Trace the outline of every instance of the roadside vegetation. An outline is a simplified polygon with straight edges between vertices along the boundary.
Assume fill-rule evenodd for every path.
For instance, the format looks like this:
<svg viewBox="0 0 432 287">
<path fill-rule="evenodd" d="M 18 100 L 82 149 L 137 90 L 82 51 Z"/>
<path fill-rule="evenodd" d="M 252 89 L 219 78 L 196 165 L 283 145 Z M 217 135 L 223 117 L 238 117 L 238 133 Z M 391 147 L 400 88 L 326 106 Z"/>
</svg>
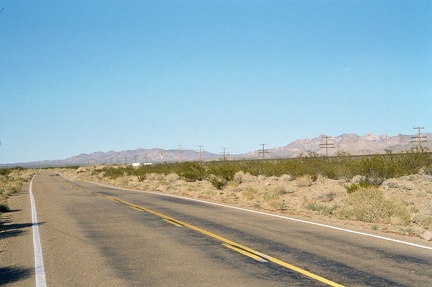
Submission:
<svg viewBox="0 0 432 287">
<path fill-rule="evenodd" d="M 21 190 L 24 183 L 29 181 L 34 172 L 30 170 L 19 167 L 13 168 L 4 168 L 0 169 L 0 213 L 10 212 L 10 208 L 8 204 L 8 198 L 14 194 L 15 194 Z"/>
<path fill-rule="evenodd" d="M 375 155 L 368 157 L 353 157 L 346 153 L 341 152 L 335 157 L 329 158 L 321 156 L 315 153 L 302 154 L 296 159 L 266 160 L 232 161 L 194 162 L 170 163 L 150 165 L 146 165 L 136 168 L 129 166 L 105 166 L 94 170 L 94 174 L 101 173 L 112 180 L 125 175 L 132 176 L 137 176 L 138 180 L 142 181 L 150 174 L 160 174 L 167 175 L 173 173 L 190 182 L 208 180 L 218 189 L 223 189 L 234 177 L 237 172 L 247 173 L 253 176 L 279 177 L 289 174 L 293 179 L 309 175 L 314 182 L 319 177 L 338 180 L 343 179 L 350 179 L 357 175 L 365 177 L 359 187 L 380 186 L 386 179 L 394 178 L 417 173 L 421 170 L 427 174 L 432 174 L 432 154 L 423 149 L 412 149 L 412 150 L 396 154 L 389 151 L 384 155 Z"/>
<path fill-rule="evenodd" d="M 72 179 L 84 179 L 129 188 L 150 191 L 154 191 L 226 203 L 238 206 L 309 217 L 317 216 L 321 219 L 343 220 L 345 222 L 360 222 L 368 225 L 370 229 L 419 236 L 427 240 L 432 240 L 432 154 L 426 149 L 414 149 L 395 154 L 390 151 L 383 155 L 375 155 L 367 157 L 353 157 L 343 151 L 335 157 L 327 158 L 314 153 L 303 154 L 295 159 L 195 162 L 170 163 L 147 165 L 136 168 L 129 166 L 110 166 L 84 167 L 62 170 L 63 174 Z"/>
</svg>

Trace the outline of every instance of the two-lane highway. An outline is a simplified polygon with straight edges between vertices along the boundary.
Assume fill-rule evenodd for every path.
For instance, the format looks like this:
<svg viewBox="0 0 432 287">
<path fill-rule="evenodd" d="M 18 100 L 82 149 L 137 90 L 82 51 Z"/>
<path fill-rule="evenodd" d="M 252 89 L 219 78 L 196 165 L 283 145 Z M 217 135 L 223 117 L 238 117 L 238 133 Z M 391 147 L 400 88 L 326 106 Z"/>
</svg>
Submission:
<svg viewBox="0 0 432 287">
<path fill-rule="evenodd" d="M 71 181 L 50 171 L 43 171 L 33 179 L 32 189 L 36 204 L 47 286 L 432 286 L 432 249 L 419 247 L 286 219 L 238 209 L 154 193 L 141 192 L 112 188 L 85 182 Z"/>
</svg>

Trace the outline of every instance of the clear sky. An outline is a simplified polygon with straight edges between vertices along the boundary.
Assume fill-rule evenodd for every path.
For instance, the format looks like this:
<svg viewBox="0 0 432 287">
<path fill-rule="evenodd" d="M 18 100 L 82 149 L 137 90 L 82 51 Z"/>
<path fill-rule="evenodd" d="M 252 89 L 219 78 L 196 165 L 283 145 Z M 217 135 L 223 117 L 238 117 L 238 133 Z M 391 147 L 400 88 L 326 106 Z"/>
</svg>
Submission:
<svg viewBox="0 0 432 287">
<path fill-rule="evenodd" d="M 335 136 L 345 133 L 414 134 L 413 127 L 422 126 L 425 132 L 432 132 L 432 1 L 404 0 L 293 1 L 251 0 L 183 0 L 100 0 L 48 1 L 0 0 L 0 53 L 0 141 L 0 164 L 43 160 L 62 159 L 82 153 L 142 148 L 197 149 L 201 144 L 206 151 L 220 154 L 224 146 L 229 153 L 243 153 L 260 149 L 263 142 L 269 148 L 283 146 L 297 139 L 313 137 L 323 134 Z"/>
</svg>

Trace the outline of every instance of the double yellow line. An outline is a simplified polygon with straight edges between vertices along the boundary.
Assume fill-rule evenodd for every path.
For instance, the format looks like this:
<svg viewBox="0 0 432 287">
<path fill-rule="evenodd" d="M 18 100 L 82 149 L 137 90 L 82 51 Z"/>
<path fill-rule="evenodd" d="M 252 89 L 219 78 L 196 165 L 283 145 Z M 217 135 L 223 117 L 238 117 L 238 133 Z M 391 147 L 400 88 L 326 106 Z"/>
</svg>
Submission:
<svg viewBox="0 0 432 287">
<path fill-rule="evenodd" d="M 315 274 L 298 267 L 275 258 L 252 249 L 246 246 L 242 245 L 230 240 L 208 231 L 182 221 L 175 219 L 153 210 L 128 202 L 111 196 L 89 191 L 66 184 L 71 187 L 80 191 L 84 192 L 105 198 L 124 204 L 136 210 L 147 212 L 162 218 L 164 220 L 173 225 L 186 227 L 200 233 L 208 236 L 222 242 L 225 247 L 240 253 L 261 262 L 272 262 L 308 277 L 334 287 L 343 287 L 343 285 L 339 284 Z"/>
</svg>

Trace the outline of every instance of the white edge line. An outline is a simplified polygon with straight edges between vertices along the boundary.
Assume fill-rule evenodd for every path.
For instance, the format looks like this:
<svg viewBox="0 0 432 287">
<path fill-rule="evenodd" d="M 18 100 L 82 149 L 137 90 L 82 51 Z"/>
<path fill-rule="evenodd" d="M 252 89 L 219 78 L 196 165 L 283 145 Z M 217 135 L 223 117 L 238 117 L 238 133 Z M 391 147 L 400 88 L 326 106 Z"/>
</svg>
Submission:
<svg viewBox="0 0 432 287">
<path fill-rule="evenodd" d="M 35 273 L 36 287 L 45 287 L 46 283 L 42 251 L 39 233 L 35 202 L 32 191 L 32 186 L 33 180 L 35 176 L 34 175 L 30 183 L 29 191 L 30 199 L 32 214 L 32 221 L 33 239 L 34 247 L 35 269 Z"/>
<path fill-rule="evenodd" d="M 83 180 L 83 181 L 94 184 L 115 189 L 125 190 L 130 191 L 143 192 L 161 195 L 171 197 L 181 198 L 184 199 L 203 203 L 213 205 L 225 207 L 253 213 L 274 217 L 297 222 L 318 226 L 336 230 L 359 235 L 371 237 L 384 240 L 407 245 L 420 248 L 427 249 L 432 251 L 432 247 L 427 246 L 404 241 L 377 235 L 347 229 L 319 223 L 294 218 L 285 216 L 258 211 L 244 208 L 217 203 L 202 200 L 169 194 L 162 193 L 149 191 L 136 190 L 107 185 L 99 183 L 88 181 Z"/>
</svg>

